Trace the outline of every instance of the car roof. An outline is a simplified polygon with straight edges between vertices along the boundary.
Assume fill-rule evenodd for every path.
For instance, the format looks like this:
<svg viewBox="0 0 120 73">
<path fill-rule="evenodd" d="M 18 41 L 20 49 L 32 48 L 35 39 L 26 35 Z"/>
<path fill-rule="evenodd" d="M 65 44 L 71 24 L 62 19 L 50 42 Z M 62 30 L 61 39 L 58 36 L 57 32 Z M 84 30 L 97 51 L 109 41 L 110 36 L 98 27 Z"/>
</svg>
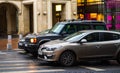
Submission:
<svg viewBox="0 0 120 73">
<path fill-rule="evenodd" d="M 105 25 L 105 22 L 94 20 L 72 20 L 74 21 L 70 20 L 65 20 L 67 21 L 61 21 L 60 23 L 66 24 L 71 23 L 100 23 L 100 25 Z"/>
<path fill-rule="evenodd" d="M 102 32 L 115 33 L 120 34 L 120 32 L 107 30 L 83 30 L 78 32 L 82 32 L 91 33 L 94 32 Z"/>
</svg>

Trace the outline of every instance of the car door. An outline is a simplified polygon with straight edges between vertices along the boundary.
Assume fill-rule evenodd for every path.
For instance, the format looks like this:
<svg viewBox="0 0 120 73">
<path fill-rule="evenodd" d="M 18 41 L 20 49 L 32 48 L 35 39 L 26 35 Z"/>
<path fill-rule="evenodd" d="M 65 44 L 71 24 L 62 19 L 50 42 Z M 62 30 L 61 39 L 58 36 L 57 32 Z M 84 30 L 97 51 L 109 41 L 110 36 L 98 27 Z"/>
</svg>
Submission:
<svg viewBox="0 0 120 73">
<path fill-rule="evenodd" d="M 99 33 L 97 32 L 89 34 L 83 38 L 81 39 L 85 39 L 88 41 L 84 43 L 83 42 L 80 46 L 79 44 L 79 53 L 78 54 L 79 58 L 91 58 L 99 56 L 100 52 L 99 54 L 101 47 L 99 40 Z"/>
<path fill-rule="evenodd" d="M 73 33 L 77 32 L 77 28 L 76 24 L 71 24 L 73 23 L 69 24 L 66 24 L 66 25 L 63 29 L 61 33 L 63 36 L 64 37 L 65 37 Z"/>
<path fill-rule="evenodd" d="M 113 33 L 103 32 L 105 33 L 100 33 L 100 39 L 101 43 L 100 41 L 101 47 L 102 48 L 98 51 L 100 51 L 99 54 L 101 56 L 108 57 L 109 58 L 115 55 L 115 54 L 117 50 L 120 46 L 120 42 L 119 38 L 120 40 L 120 35 Z"/>
<path fill-rule="evenodd" d="M 120 36 L 116 34 L 109 33 L 103 32 L 99 33 L 93 33 L 93 35 L 91 34 L 88 35 L 84 38 L 82 38 L 87 40 L 87 42 L 82 44 L 79 49 L 79 58 L 103 58 L 101 57 L 107 58 L 111 58 L 114 54 L 115 56 L 115 54 L 117 50 L 119 46 L 120 48 L 120 41 L 118 40 Z M 95 36 L 97 37 L 94 37 Z M 97 41 L 94 41 L 95 40 Z"/>
</svg>

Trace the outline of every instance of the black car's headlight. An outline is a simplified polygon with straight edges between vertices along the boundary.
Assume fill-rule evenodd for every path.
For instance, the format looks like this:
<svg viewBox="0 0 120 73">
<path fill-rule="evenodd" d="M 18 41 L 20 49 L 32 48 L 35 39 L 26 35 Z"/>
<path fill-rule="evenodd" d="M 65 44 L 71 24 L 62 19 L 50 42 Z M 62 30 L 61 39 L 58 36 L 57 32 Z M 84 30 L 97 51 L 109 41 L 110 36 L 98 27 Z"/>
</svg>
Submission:
<svg viewBox="0 0 120 73">
<path fill-rule="evenodd" d="M 24 42 L 26 40 L 24 39 L 20 39 L 21 42 Z"/>
<path fill-rule="evenodd" d="M 32 43 L 36 43 L 37 42 L 37 38 L 31 38 L 30 41 Z"/>
</svg>

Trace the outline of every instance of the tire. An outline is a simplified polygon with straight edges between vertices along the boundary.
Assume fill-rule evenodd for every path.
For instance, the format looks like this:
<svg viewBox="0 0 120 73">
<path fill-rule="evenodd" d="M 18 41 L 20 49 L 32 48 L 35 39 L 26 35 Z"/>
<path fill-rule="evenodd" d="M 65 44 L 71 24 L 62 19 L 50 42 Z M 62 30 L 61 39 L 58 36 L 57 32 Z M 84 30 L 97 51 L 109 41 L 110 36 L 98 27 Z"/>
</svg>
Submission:
<svg viewBox="0 0 120 73">
<path fill-rule="evenodd" d="M 29 53 L 29 51 L 25 49 L 24 51 L 27 53 Z"/>
<path fill-rule="evenodd" d="M 69 51 L 66 51 L 62 53 L 59 59 L 60 64 L 64 66 L 70 66 L 74 65 L 75 61 L 76 61 L 75 54 L 73 52 Z"/>
<path fill-rule="evenodd" d="M 120 51 L 117 56 L 117 61 L 120 65 Z"/>
<path fill-rule="evenodd" d="M 38 54 L 34 53 L 32 53 L 33 57 L 36 58 L 38 57 Z"/>
</svg>

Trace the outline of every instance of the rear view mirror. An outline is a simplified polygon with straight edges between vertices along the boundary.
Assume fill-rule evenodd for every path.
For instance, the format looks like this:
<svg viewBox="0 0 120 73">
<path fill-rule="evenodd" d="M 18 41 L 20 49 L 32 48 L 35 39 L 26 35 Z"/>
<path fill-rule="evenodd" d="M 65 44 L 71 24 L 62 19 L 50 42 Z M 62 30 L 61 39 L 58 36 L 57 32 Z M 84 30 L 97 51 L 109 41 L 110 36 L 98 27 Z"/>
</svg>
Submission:
<svg viewBox="0 0 120 73">
<path fill-rule="evenodd" d="M 79 42 L 82 43 L 86 43 L 88 41 L 85 39 L 83 39 Z"/>
</svg>

